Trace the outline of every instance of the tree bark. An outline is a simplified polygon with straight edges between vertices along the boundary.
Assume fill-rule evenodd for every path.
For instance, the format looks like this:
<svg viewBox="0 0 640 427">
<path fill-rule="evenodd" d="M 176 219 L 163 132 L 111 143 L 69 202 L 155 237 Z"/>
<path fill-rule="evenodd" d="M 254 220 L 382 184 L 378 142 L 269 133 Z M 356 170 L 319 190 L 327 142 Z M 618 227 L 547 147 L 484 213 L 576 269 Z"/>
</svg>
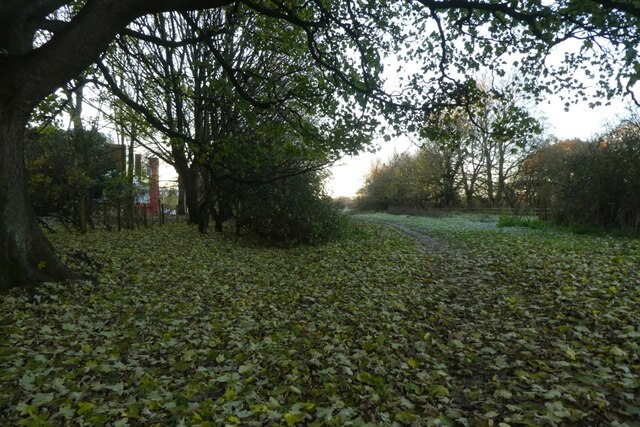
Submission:
<svg viewBox="0 0 640 427">
<path fill-rule="evenodd" d="M 32 44 L 36 28 L 32 22 L 41 19 L 49 13 L 31 11 L 34 2 L 25 2 L 26 7 L 17 9 L 4 16 L 0 36 L 5 53 L 0 58 L 0 289 L 20 286 L 37 281 L 57 280 L 76 277 L 57 257 L 55 251 L 42 232 L 28 200 L 27 176 L 24 160 L 24 136 L 29 117 L 34 108 L 48 95 L 82 72 L 105 50 L 112 39 L 133 19 L 146 14 L 166 11 L 214 8 L 229 4 L 231 0 L 93 0 L 86 3 L 70 23 L 36 50 Z M 54 4 L 60 6 L 66 3 L 61 1 Z"/>
<path fill-rule="evenodd" d="M 493 163 L 489 146 L 489 141 L 485 136 L 484 141 L 485 169 L 487 188 L 487 195 L 490 207 L 495 207 L 494 189 L 493 176 Z"/>
<path fill-rule="evenodd" d="M 24 111 L 16 111 L 10 104 L 0 105 L 0 279 L 0 290 L 41 281 L 48 281 L 79 277 L 59 260 L 53 248 L 40 228 L 28 199 L 28 181 L 24 160 L 24 136 L 29 114 Z"/>
<path fill-rule="evenodd" d="M 85 135 L 82 119 L 84 81 L 77 79 L 73 90 L 65 90 L 70 107 L 68 111 L 73 125 L 74 151 L 80 154 L 82 159 L 81 167 L 83 174 L 89 174 L 89 160 L 87 142 L 87 135 Z M 82 188 L 78 196 L 79 218 L 80 232 L 86 235 L 89 212 L 87 189 Z"/>
<path fill-rule="evenodd" d="M 198 182 L 198 174 L 190 168 L 187 174 L 189 178 L 185 183 L 184 189 L 185 191 L 185 196 L 188 212 L 188 222 L 192 224 L 198 224 L 200 221 L 200 194 Z"/>
<path fill-rule="evenodd" d="M 198 175 L 194 168 L 189 166 L 184 158 L 184 162 L 180 159 L 176 159 L 174 166 L 179 176 L 179 180 L 182 186 L 183 191 L 188 212 L 188 222 L 191 224 L 200 224 L 200 207 L 198 183 Z"/>
<path fill-rule="evenodd" d="M 204 198 L 200 204 L 199 209 L 199 221 L 198 225 L 200 234 L 207 234 L 209 227 L 209 222 L 211 217 L 212 209 L 212 202 L 211 198 L 209 194 L 205 194 Z"/>
<path fill-rule="evenodd" d="M 185 198 L 184 185 L 179 175 L 178 182 L 178 202 L 176 208 L 176 214 L 180 216 L 181 215 L 185 215 L 186 213 Z"/>
<path fill-rule="evenodd" d="M 496 204 L 498 207 L 502 206 L 505 194 L 506 180 L 504 169 L 505 169 L 505 151 L 504 142 L 500 141 L 498 144 L 498 181 L 496 197 Z"/>
</svg>

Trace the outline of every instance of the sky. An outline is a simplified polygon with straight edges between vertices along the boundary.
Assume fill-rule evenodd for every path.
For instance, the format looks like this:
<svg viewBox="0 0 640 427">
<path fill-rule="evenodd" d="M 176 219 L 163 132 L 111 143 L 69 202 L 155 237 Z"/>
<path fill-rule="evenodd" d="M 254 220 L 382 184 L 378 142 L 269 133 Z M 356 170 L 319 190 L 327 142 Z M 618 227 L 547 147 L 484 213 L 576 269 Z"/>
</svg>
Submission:
<svg viewBox="0 0 640 427">
<path fill-rule="evenodd" d="M 589 108 L 586 102 L 571 106 L 570 111 L 564 111 L 564 102 L 558 98 L 535 106 L 540 116 L 545 117 L 547 133 L 561 139 L 577 138 L 588 139 L 603 131 L 608 124 L 616 123 L 617 118 L 625 115 L 625 104 L 621 101 L 614 101 L 611 105 L 597 107 L 593 109 Z M 326 183 L 327 190 L 332 197 L 354 197 L 358 189 L 363 186 L 365 176 L 370 167 L 375 160 L 385 161 L 391 157 L 394 152 L 402 153 L 408 150 L 417 150 L 408 138 L 400 138 L 389 142 L 379 142 L 380 150 L 375 153 L 364 153 L 357 156 L 344 158 L 331 167 L 332 176 Z"/>
</svg>

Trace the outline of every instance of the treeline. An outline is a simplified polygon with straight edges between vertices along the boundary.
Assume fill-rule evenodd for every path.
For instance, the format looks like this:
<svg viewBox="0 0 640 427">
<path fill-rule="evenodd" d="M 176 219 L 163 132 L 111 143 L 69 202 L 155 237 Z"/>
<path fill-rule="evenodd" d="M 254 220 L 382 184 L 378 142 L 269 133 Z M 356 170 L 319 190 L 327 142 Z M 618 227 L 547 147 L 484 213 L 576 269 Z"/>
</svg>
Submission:
<svg viewBox="0 0 640 427">
<path fill-rule="evenodd" d="M 602 135 L 589 141 L 575 139 L 551 142 L 532 139 L 509 150 L 500 149 L 500 144 L 482 144 L 480 140 L 467 139 L 458 144 L 448 145 L 436 140 L 430 140 L 414 153 L 395 154 L 387 162 L 372 164 L 357 200 L 357 208 L 364 210 L 387 210 L 391 208 L 429 209 L 434 208 L 481 208 L 485 207 L 508 208 L 525 211 L 534 209 L 556 223 L 593 225 L 609 229 L 613 228 L 630 229 L 637 234 L 640 229 L 640 121 L 629 119 Z M 500 152 L 506 153 L 503 159 Z"/>
<path fill-rule="evenodd" d="M 135 205 L 142 189 L 133 179 L 134 170 L 128 169 L 126 146 L 115 143 L 103 134 L 94 130 L 69 131 L 51 125 L 29 132 L 26 154 L 26 162 L 29 173 L 29 191 L 34 210 L 44 226 L 59 224 L 82 231 L 83 227 L 132 228 L 142 225 L 142 210 L 136 210 Z M 245 231 L 275 243 L 315 243 L 332 237 L 341 230 L 344 220 L 324 190 L 324 172 L 312 168 L 297 159 L 287 161 L 287 174 L 280 176 L 285 158 L 262 163 L 260 170 L 245 171 L 243 181 L 231 176 L 218 182 L 209 201 L 200 200 L 200 206 L 209 202 L 215 209 L 207 213 L 214 219 L 217 231 L 221 231 L 224 223 L 231 220 L 237 233 Z M 142 167 L 141 181 L 149 180 Z M 172 209 L 178 206 L 165 206 Z M 177 202 L 179 197 L 172 197 Z"/>
<path fill-rule="evenodd" d="M 526 105 L 509 83 L 498 88 L 480 80 L 476 91 L 471 91 L 467 105 L 434 110 L 422 118 L 417 130 L 423 142 L 418 152 L 411 154 L 395 154 L 388 162 L 373 165 L 365 179 L 365 184 L 359 193 L 358 204 L 362 210 L 385 210 L 392 206 L 399 206 L 423 208 L 490 207 L 513 206 L 518 203 L 512 184 L 524 160 L 542 144 L 541 134 L 542 127 L 538 120 L 529 113 Z"/>
<path fill-rule="evenodd" d="M 520 204 L 547 209 L 555 222 L 566 224 L 583 224 L 600 226 L 609 229 L 613 228 L 630 229 L 637 235 L 640 230 L 640 123 L 631 121 L 627 121 L 592 141 L 572 140 L 562 141 L 542 147 L 526 159 L 513 183 Z"/>
<path fill-rule="evenodd" d="M 39 106 L 43 117 L 65 111 L 71 119 L 70 131 L 63 131 L 50 124 L 44 134 L 33 137 L 42 143 L 30 157 L 32 198 L 42 209 L 36 208 L 38 214 L 49 215 L 54 207 L 60 220 L 83 229 L 82 218 L 91 226 L 96 217 L 123 216 L 128 227 L 133 227 L 133 152 L 141 147 L 173 167 L 178 175 L 180 191 L 178 212 L 186 214 L 188 222 L 197 226 L 202 233 L 229 228 L 239 233 L 245 231 L 277 243 L 311 243 L 329 239 L 339 231 L 342 220 L 323 189 L 323 170 L 342 154 L 356 152 L 370 141 L 377 119 L 356 116 L 342 106 L 359 104 L 346 93 L 336 94 L 336 80 L 326 78 L 305 49 L 305 31 L 290 29 L 285 22 L 266 21 L 238 3 L 235 7 L 198 12 L 141 17 L 130 25 L 133 35 L 119 37 L 96 65 L 67 84 L 51 103 Z M 104 107 L 101 118 L 115 133 L 116 147 L 121 147 L 123 164 L 110 174 L 122 179 L 106 182 L 90 142 L 78 136 L 89 135 L 83 115 L 83 107 L 88 101 Z M 200 28 L 215 29 L 204 44 L 174 40 L 196 40 L 202 37 Z M 273 34 L 286 33 L 293 45 L 284 45 Z M 54 169 L 39 167 L 46 159 L 56 163 Z M 115 203 L 101 203 L 100 212 L 95 208 L 107 195 Z M 47 144 L 54 148 L 43 157 L 42 151 Z M 60 180 L 50 175 L 56 169 Z"/>
</svg>

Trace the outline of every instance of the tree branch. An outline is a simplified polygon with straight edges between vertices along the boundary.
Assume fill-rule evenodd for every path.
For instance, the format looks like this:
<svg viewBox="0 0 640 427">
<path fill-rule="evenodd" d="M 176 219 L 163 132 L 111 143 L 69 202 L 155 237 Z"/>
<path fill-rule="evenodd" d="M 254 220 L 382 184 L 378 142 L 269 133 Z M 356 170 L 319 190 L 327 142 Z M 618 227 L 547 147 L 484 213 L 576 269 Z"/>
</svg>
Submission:
<svg viewBox="0 0 640 427">
<path fill-rule="evenodd" d="M 68 25 L 58 32 L 43 46 L 24 55 L 0 58 L 0 72 L 19 87 L 20 98 L 25 103 L 24 107 L 31 109 L 42 99 L 69 80 L 80 73 L 98 58 L 115 36 L 125 28 L 127 24 L 138 17 L 148 14 L 172 11 L 182 11 L 220 7 L 233 3 L 233 0 L 129 0 L 125 1 L 93 0 L 86 3 Z M 52 0 L 52 5 L 60 3 Z"/>
<path fill-rule="evenodd" d="M 196 37 L 188 38 L 177 41 L 169 40 L 135 31 L 128 28 L 125 28 L 120 34 L 128 36 L 157 45 L 170 48 L 177 48 L 204 42 L 209 39 L 218 35 L 224 34 L 228 31 L 223 28 L 204 31 L 200 36 Z"/>
<path fill-rule="evenodd" d="M 142 115 L 154 128 L 171 138 L 178 138 L 190 142 L 194 142 L 193 138 L 177 131 L 166 126 L 148 109 L 135 101 L 125 94 L 120 88 L 106 66 L 99 60 L 97 64 L 103 75 L 111 91 L 124 103 L 135 111 Z"/>
<path fill-rule="evenodd" d="M 274 102 L 270 101 L 260 101 L 250 95 L 245 89 L 235 76 L 236 72 L 229 64 L 218 49 L 214 45 L 210 39 L 203 40 L 218 63 L 225 73 L 227 77 L 239 94 L 253 106 L 257 108 L 268 108 L 274 105 Z M 193 30 L 199 29 L 196 23 L 191 17 L 183 13 L 183 17 Z"/>
</svg>

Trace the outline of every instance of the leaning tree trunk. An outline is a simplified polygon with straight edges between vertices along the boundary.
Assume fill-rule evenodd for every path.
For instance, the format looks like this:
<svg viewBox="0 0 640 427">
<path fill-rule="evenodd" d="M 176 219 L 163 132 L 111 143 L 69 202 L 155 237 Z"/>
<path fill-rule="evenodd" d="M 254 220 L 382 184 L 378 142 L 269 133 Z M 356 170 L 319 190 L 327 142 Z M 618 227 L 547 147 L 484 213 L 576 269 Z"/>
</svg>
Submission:
<svg viewBox="0 0 640 427">
<path fill-rule="evenodd" d="M 54 249 L 45 236 L 39 225 L 28 199 L 28 183 L 24 159 L 24 137 L 29 113 L 19 112 L 8 103 L 0 107 L 0 289 L 6 289 L 40 281 L 50 281 L 76 277 L 75 273 L 66 267 L 58 258 Z"/>
</svg>

